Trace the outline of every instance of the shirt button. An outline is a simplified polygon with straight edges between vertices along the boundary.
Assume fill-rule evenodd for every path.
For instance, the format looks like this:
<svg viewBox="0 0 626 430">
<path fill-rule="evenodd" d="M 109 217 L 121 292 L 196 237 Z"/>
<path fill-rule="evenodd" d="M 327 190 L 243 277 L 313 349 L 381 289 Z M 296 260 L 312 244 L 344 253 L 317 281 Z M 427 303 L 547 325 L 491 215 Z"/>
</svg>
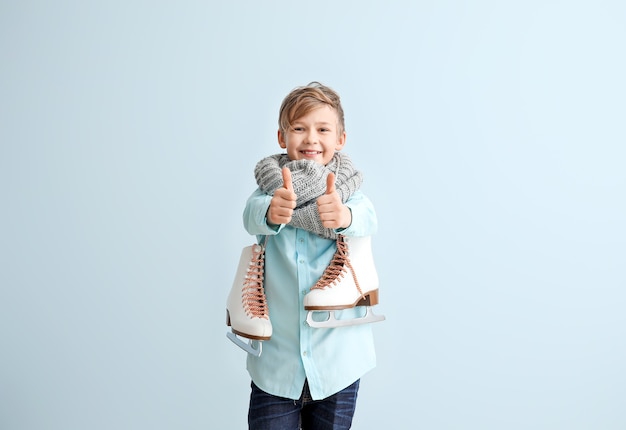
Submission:
<svg viewBox="0 0 626 430">
<path fill-rule="evenodd" d="M 299 240 L 300 243 L 303 243 L 304 241 L 303 237 L 302 239 L 301 237 Z"/>
<path fill-rule="evenodd" d="M 304 264 L 305 262 L 305 261 L 301 259 L 299 262 L 299 263 Z"/>
<path fill-rule="evenodd" d="M 307 357 L 305 356 L 307 356 L 307 352 L 305 350 L 303 353 L 303 356 Z"/>
</svg>

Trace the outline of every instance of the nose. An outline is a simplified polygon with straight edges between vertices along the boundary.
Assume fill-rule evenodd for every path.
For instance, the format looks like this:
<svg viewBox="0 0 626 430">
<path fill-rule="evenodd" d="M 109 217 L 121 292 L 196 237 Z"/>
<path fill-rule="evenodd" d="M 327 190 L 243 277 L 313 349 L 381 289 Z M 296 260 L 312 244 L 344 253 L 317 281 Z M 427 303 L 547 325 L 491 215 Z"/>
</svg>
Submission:
<svg viewBox="0 0 626 430">
<path fill-rule="evenodd" d="M 306 143 L 314 144 L 318 142 L 318 134 L 316 130 L 314 129 L 310 129 L 306 137 Z"/>
</svg>

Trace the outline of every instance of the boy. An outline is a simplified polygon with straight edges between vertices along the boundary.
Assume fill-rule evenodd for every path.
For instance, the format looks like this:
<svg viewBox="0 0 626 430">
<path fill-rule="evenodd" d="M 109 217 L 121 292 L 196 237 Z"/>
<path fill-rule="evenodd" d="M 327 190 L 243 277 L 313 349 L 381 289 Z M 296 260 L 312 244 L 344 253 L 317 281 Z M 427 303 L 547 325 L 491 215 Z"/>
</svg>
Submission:
<svg viewBox="0 0 626 430">
<path fill-rule="evenodd" d="M 279 115 L 278 144 L 287 152 L 265 158 L 256 165 L 255 176 L 259 187 L 247 201 L 243 217 L 246 230 L 261 240 L 266 238 L 264 286 L 273 332 L 269 341 L 264 342 L 263 354 L 259 356 L 248 355 L 247 367 L 253 381 L 248 419 L 250 429 L 350 429 L 354 413 L 360 377 L 375 366 L 375 352 L 370 323 L 336 328 L 315 328 L 307 324 L 304 298 L 322 275 L 337 251 L 336 240 L 339 234 L 348 238 L 370 236 L 376 232 L 377 220 L 373 206 L 360 190 L 362 176 L 345 154 L 339 152 L 345 145 L 344 115 L 339 96 L 327 86 L 314 82 L 306 86 L 296 88 L 283 100 Z M 353 308 L 340 311 L 342 319 L 360 317 L 359 309 Z"/>
</svg>

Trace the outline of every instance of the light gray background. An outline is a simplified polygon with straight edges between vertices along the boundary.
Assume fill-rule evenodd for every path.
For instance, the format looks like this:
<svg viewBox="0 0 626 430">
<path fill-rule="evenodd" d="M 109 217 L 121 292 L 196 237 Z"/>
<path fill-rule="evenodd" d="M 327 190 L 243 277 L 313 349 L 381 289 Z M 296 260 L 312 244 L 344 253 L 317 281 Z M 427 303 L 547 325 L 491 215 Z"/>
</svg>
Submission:
<svg viewBox="0 0 626 430">
<path fill-rule="evenodd" d="M 241 248 L 251 243 L 240 221 L 245 200 L 255 187 L 252 169 L 261 157 L 280 151 L 275 139 L 279 103 L 292 88 L 316 79 L 336 89 L 344 100 L 348 137 L 346 150 L 365 175 L 364 190 L 376 204 L 381 227 L 372 244 L 382 285 L 379 312 L 388 320 L 375 326 L 379 367 L 363 378 L 355 429 L 626 429 L 626 280 L 625 65 L 626 7 L 620 1 L 334 1 L 106 1 L 1 1 L 0 9 L 0 429 L 245 429 L 249 387 L 244 354 L 225 338 L 225 303 Z"/>
</svg>

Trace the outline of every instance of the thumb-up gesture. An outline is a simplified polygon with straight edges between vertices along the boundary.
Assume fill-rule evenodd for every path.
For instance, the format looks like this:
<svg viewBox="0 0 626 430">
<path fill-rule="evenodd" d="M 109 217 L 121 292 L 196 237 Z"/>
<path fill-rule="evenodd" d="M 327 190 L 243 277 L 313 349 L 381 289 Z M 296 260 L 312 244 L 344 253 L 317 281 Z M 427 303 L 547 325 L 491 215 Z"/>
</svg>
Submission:
<svg viewBox="0 0 626 430">
<path fill-rule="evenodd" d="M 290 223 L 293 212 L 296 206 L 296 201 L 297 197 L 293 189 L 291 174 L 290 170 L 286 167 L 282 168 L 283 187 L 276 190 L 271 200 L 267 215 L 267 219 L 269 223 L 277 225 Z"/>
<path fill-rule="evenodd" d="M 340 196 L 335 188 L 335 175 L 331 172 L 327 178 L 327 189 L 326 194 L 320 196 L 317 200 L 318 211 L 320 215 L 320 218 L 324 227 L 333 229 L 349 227 L 352 221 L 352 218 L 350 209 L 342 203 Z"/>
</svg>

